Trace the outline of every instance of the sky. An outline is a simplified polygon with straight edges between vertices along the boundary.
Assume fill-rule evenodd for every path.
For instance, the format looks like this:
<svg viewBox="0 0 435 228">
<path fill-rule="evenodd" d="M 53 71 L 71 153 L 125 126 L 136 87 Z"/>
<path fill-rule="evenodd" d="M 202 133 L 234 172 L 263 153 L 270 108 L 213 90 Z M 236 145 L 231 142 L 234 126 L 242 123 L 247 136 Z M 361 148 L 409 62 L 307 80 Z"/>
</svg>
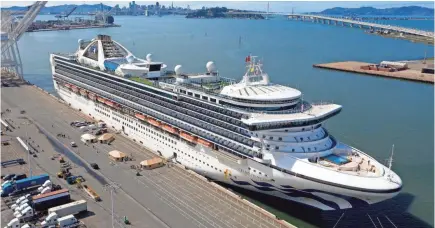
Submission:
<svg viewBox="0 0 435 228">
<path fill-rule="evenodd" d="M 292 12 L 292 9 L 295 13 L 306 12 L 317 12 L 329 8 L 335 7 L 356 8 L 364 6 L 371 6 L 377 8 L 385 8 L 407 6 L 413 5 L 434 8 L 434 1 L 351 1 L 322 1 L 312 2 L 290 1 L 283 1 L 279 2 L 275 1 L 271 1 L 269 4 L 269 10 L 272 12 Z M 236 9 L 251 10 L 257 10 L 266 11 L 267 7 L 267 1 L 191 1 L 193 2 L 185 1 L 174 1 L 174 6 L 187 7 L 188 4 L 193 9 L 201 8 L 202 6 L 209 7 L 219 6 Z M 66 4 L 94 4 L 103 3 L 107 5 L 114 6 L 118 3 L 121 7 L 128 6 L 129 1 L 48 1 L 47 6 L 61 5 Z M 1 7 L 18 6 L 26 6 L 31 5 L 34 1 L 12 1 L 1 1 Z M 136 1 L 136 4 L 141 5 L 146 5 L 155 4 L 155 1 Z M 168 6 L 173 2 L 169 1 L 160 1 L 159 4 Z"/>
</svg>

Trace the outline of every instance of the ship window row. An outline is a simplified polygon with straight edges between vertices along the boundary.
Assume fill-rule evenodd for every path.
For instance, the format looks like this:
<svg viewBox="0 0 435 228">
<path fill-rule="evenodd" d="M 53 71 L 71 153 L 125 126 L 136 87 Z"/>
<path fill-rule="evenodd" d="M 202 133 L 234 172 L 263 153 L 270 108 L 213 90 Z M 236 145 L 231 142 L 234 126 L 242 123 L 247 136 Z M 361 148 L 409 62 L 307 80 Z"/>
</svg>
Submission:
<svg viewBox="0 0 435 228">
<path fill-rule="evenodd" d="M 341 111 L 339 110 L 338 110 L 318 119 L 306 121 L 302 121 L 283 123 L 269 123 L 265 124 L 253 125 L 249 126 L 250 131 L 266 130 L 273 129 L 285 128 L 294 127 L 307 126 L 317 124 L 322 122 L 336 115 Z"/>
<path fill-rule="evenodd" d="M 184 129 L 189 132 L 192 132 L 196 135 L 200 135 L 204 138 L 218 145 L 220 145 L 219 149 L 229 152 L 237 156 L 241 156 L 237 153 L 240 153 L 250 157 L 254 156 L 262 158 L 262 154 L 256 152 L 239 145 L 238 145 L 223 138 L 215 136 L 201 129 L 197 129 L 189 125 L 177 120 L 173 120 L 164 116 L 163 116 L 152 110 L 149 110 L 131 102 L 131 98 L 125 95 L 120 94 L 116 91 L 111 91 L 118 96 L 123 97 L 125 101 L 111 95 L 107 92 L 102 92 L 107 94 L 103 95 L 110 98 L 115 101 L 125 105 L 130 106 L 134 109 L 138 110 L 146 114 L 162 120 L 175 126 L 181 129 Z M 85 79 L 81 80 L 89 81 L 82 85 L 85 88 L 96 93 L 101 93 L 101 92 L 92 88 L 91 85 L 97 88 L 102 86 L 98 84 Z M 70 79 L 62 75 L 55 75 L 65 80 L 69 81 Z M 69 77 L 74 78 L 80 81 L 75 75 L 69 75 Z M 239 152 L 234 154 L 233 150 Z M 229 149 L 224 149 L 227 147 Z"/>
<path fill-rule="evenodd" d="M 127 84 L 134 87 L 142 89 L 155 94 L 159 94 L 161 96 L 172 99 L 172 95 L 169 94 L 155 89 L 153 89 L 145 85 L 140 84 L 136 84 L 131 81 L 127 79 L 120 79 L 119 76 L 111 75 L 106 73 L 98 72 L 98 70 L 94 71 L 87 69 L 87 67 L 81 65 L 75 62 L 69 62 L 67 63 L 75 66 L 68 66 L 74 68 L 78 68 L 91 74 L 101 76 L 99 77 L 109 78 L 118 82 Z M 61 61 L 63 62 L 56 62 L 56 65 L 60 64 L 64 66 L 64 60 Z M 54 60 L 59 60 L 59 59 L 55 57 Z"/>
<path fill-rule="evenodd" d="M 194 157 L 194 156 L 179 150 L 179 152 L 180 152 L 182 156 L 181 157 L 183 160 L 183 155 L 193 159 L 195 158 L 195 161 L 199 162 L 200 164 L 202 163 L 203 165 L 207 165 L 207 166 L 212 168 L 213 169 L 222 173 L 226 173 L 222 171 L 222 169 L 217 168 L 219 167 L 213 167 L 215 166 L 208 164 L 210 163 L 206 163 L 206 161 L 201 161 L 203 160 L 196 158 L 198 157 Z M 227 174 L 229 175 L 227 176 L 232 177 L 232 174 L 230 173 Z M 237 179 L 237 176 L 234 176 L 235 179 Z"/>
<path fill-rule="evenodd" d="M 215 111 L 216 112 L 230 117 L 235 118 L 235 122 L 236 120 L 238 126 L 247 127 L 239 120 L 243 117 L 244 118 L 248 117 L 246 115 L 223 108 L 213 105 L 208 104 L 204 102 L 195 100 L 188 97 L 182 96 L 178 99 L 180 100 L 197 106 Z M 216 102 L 216 99 L 211 98 L 210 101 L 212 102 Z"/>
<path fill-rule="evenodd" d="M 246 130 L 235 127 L 228 124 L 226 123 L 229 121 L 233 124 L 237 124 L 239 123 L 235 120 L 227 117 L 221 116 L 218 115 L 220 114 L 215 114 L 210 111 L 198 108 L 192 105 L 187 106 L 187 104 L 185 105 L 179 105 L 188 108 L 195 108 L 195 111 L 200 112 L 207 115 L 201 116 L 199 116 L 204 119 L 204 118 L 208 121 L 213 123 L 218 126 L 223 125 L 224 125 L 225 128 L 244 135 L 249 136 L 249 132 Z M 146 97 L 143 93 L 143 91 L 138 90 L 134 88 L 129 88 L 129 92 L 133 94 L 133 93 L 138 97 L 140 97 L 144 99 L 153 99 L 153 103 L 158 103 L 165 106 L 168 105 L 161 100 L 163 99 L 159 99 L 153 94 L 148 94 L 147 92 Z M 65 68 L 60 64 L 56 68 L 60 70 L 72 73 L 78 74 L 78 72 L 75 72 L 71 70 Z M 225 119 L 222 121 L 228 121 L 226 122 L 218 122 L 211 119 L 210 120 L 210 115 L 211 113 L 214 118 Z M 97 80 L 95 76 L 93 77 L 88 77 L 84 75 L 86 74 L 80 73 L 82 76 L 91 80 Z M 182 112 L 179 107 L 174 106 L 178 111 Z M 111 83 L 110 82 L 109 86 L 113 86 L 115 84 Z M 106 79 L 102 79 L 100 80 L 107 81 Z M 195 116 L 200 117 L 198 116 L 198 115 Z"/>
<path fill-rule="evenodd" d="M 68 62 L 69 64 L 74 65 L 76 65 L 72 68 L 77 67 L 81 69 L 79 70 L 82 70 L 94 75 L 98 75 L 104 78 L 108 77 L 118 82 L 125 83 L 131 86 L 145 90 L 152 93 L 158 94 L 165 97 L 169 98 L 173 98 L 172 97 L 171 95 L 148 87 L 149 86 L 142 85 L 138 85 L 129 81 L 130 80 L 122 80 L 118 78 L 118 76 L 109 75 L 107 74 L 101 73 L 97 71 L 92 71 L 81 65 L 74 62 L 75 63 Z M 209 107 L 206 108 L 212 108 L 219 111 L 220 113 L 234 117 L 239 119 L 243 117 L 244 115 L 240 113 L 236 112 L 210 105 L 205 105 Z M 63 62 L 56 62 L 56 64 L 63 65 Z M 216 99 L 211 98 L 211 102 L 216 102 Z M 188 102 L 192 102 L 192 100 L 188 99 Z M 58 60 L 57 56 L 53 59 Z"/>
<path fill-rule="evenodd" d="M 162 103 L 162 101 L 157 99 L 145 96 L 141 94 L 137 94 L 135 95 L 141 98 L 158 104 L 165 108 L 163 112 L 169 115 L 174 115 L 173 111 L 177 111 L 184 114 L 178 115 L 178 117 L 184 118 L 188 122 L 195 125 L 199 124 L 203 127 L 209 130 L 214 132 L 225 136 L 241 143 L 249 146 L 253 146 L 256 142 L 250 139 L 246 138 L 242 136 L 235 135 L 235 134 L 223 128 L 218 128 L 206 123 L 197 122 L 199 118 L 200 119 L 204 119 L 210 123 L 217 125 L 223 125 L 228 128 L 231 128 L 232 126 L 222 122 L 213 119 L 204 115 L 199 115 L 196 113 L 186 109 L 182 109 L 178 106 L 167 103 Z M 130 97 L 129 99 L 141 103 L 146 106 L 155 106 L 149 102 L 144 103 L 140 100 L 127 93 L 137 93 L 130 90 L 126 90 L 125 88 L 98 80 L 99 84 L 112 88 L 114 88 L 119 91 L 113 91 L 111 93 L 118 93 L 121 91 L 125 91 L 125 94 Z M 99 79 L 93 78 L 88 78 L 95 81 Z M 194 119 L 190 116 L 194 116 L 196 119 Z"/>
<path fill-rule="evenodd" d="M 259 111 L 281 111 L 291 109 L 297 106 L 297 104 L 287 105 L 288 106 L 270 107 L 258 107 L 248 106 L 238 105 L 227 102 L 220 100 L 219 103 L 220 104 L 224 106 L 233 107 L 246 110 Z M 264 103 L 267 104 L 271 104 L 269 103 Z"/>
</svg>

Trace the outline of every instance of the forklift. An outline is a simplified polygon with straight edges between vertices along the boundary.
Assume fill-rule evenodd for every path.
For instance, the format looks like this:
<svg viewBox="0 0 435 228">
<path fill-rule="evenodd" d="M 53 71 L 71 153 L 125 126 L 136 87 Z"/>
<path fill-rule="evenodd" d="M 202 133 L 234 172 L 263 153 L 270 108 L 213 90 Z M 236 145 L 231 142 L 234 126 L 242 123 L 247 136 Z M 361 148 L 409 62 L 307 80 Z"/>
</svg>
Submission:
<svg viewBox="0 0 435 228">
<path fill-rule="evenodd" d="M 72 168 L 69 167 L 67 168 L 62 168 L 61 167 L 60 172 L 57 173 L 57 177 L 60 178 L 62 178 L 66 180 L 70 175 L 71 177 L 71 173 L 68 171 Z"/>
</svg>

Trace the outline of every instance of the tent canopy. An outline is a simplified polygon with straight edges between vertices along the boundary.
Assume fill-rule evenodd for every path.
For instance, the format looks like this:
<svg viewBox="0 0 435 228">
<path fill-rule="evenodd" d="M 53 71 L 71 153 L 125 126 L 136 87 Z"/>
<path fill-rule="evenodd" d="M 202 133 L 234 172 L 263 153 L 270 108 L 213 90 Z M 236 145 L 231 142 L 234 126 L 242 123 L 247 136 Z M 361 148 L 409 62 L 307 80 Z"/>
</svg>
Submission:
<svg viewBox="0 0 435 228">
<path fill-rule="evenodd" d="M 161 158 L 157 157 L 154 158 L 142 161 L 140 164 L 140 165 L 145 166 L 150 166 L 156 164 L 162 163 L 164 161 Z"/>
<path fill-rule="evenodd" d="M 118 159 L 119 158 L 123 158 L 127 156 L 126 154 L 117 150 L 112 150 L 114 151 L 109 152 L 109 155 L 113 157 Z"/>
<path fill-rule="evenodd" d="M 87 140 L 94 140 L 96 137 L 94 135 L 88 134 L 83 134 L 81 137 L 82 139 Z"/>
<path fill-rule="evenodd" d="M 100 140 L 105 141 L 110 140 L 114 138 L 114 135 L 110 133 L 106 133 L 104 134 L 97 139 Z"/>
</svg>

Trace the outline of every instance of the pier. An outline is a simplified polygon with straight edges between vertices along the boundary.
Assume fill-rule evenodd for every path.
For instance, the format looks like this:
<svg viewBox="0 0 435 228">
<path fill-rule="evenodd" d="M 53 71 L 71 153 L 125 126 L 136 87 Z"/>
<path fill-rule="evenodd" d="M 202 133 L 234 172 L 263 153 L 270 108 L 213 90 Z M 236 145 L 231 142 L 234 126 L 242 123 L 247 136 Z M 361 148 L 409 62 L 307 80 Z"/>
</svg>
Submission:
<svg viewBox="0 0 435 228">
<path fill-rule="evenodd" d="M 80 136 L 84 133 L 70 125 L 70 121 L 96 121 L 91 117 L 87 116 L 72 108 L 55 96 L 35 86 L 14 78 L 5 78 L 2 73 L 2 82 L 8 83 L 6 87 L 2 87 L 1 93 L 2 111 L 6 109 L 12 110 L 3 114 L 1 118 L 16 128 L 5 132 L 4 136 L 14 141 L 16 136 L 29 140 L 30 147 L 36 150 L 37 158 L 31 158 L 31 164 L 40 169 L 37 173 L 48 173 L 56 183 L 61 183 L 68 188 L 64 181 L 56 178 L 57 167 L 59 163 L 49 158 L 57 154 L 63 156 L 67 162 L 73 164 L 72 172 L 76 175 L 82 175 L 85 179 L 87 185 L 91 186 L 102 198 L 102 202 L 91 202 L 84 193 L 78 196 L 87 200 L 93 215 L 81 220 L 90 227 L 109 227 L 110 205 L 110 193 L 104 190 L 106 183 L 115 183 L 119 185 L 115 198 L 115 211 L 116 227 L 125 227 L 121 225 L 123 216 L 128 216 L 130 222 L 139 227 L 149 226 L 166 228 L 171 227 L 232 227 L 295 228 L 293 226 L 261 208 L 245 200 L 236 194 L 175 163 L 152 170 L 143 170 L 138 177 L 135 170 L 130 166 L 144 160 L 158 156 L 147 149 L 120 134 L 112 132 L 116 138 L 110 145 L 97 143 L 87 145 L 81 141 Z M 113 164 L 106 154 L 113 150 L 119 150 L 129 155 L 134 160 Z M 5 150 L 1 159 L 8 160 L 28 156 L 23 152 L 17 154 L 21 147 L 17 146 L 13 155 Z M 101 169 L 95 171 L 90 169 L 90 163 L 97 163 Z M 69 186 L 75 193 L 80 192 L 73 186 Z M 77 143 L 77 147 L 69 146 L 72 141 Z M 58 137 L 59 133 L 65 134 L 67 137 Z M 2 169 L 3 173 L 12 171 Z"/>
<path fill-rule="evenodd" d="M 422 69 L 427 65 L 419 61 L 408 61 L 409 69 L 403 70 L 401 71 L 389 72 L 372 69 L 363 69 L 369 66 L 374 66 L 375 69 L 377 64 L 352 61 L 348 61 L 344 62 L 338 62 L 319 64 L 314 64 L 313 67 L 318 68 L 348 72 L 381 77 L 392 78 L 413 81 L 434 84 L 434 74 L 426 73 L 422 73 Z M 433 64 L 432 66 L 433 70 Z"/>
</svg>

